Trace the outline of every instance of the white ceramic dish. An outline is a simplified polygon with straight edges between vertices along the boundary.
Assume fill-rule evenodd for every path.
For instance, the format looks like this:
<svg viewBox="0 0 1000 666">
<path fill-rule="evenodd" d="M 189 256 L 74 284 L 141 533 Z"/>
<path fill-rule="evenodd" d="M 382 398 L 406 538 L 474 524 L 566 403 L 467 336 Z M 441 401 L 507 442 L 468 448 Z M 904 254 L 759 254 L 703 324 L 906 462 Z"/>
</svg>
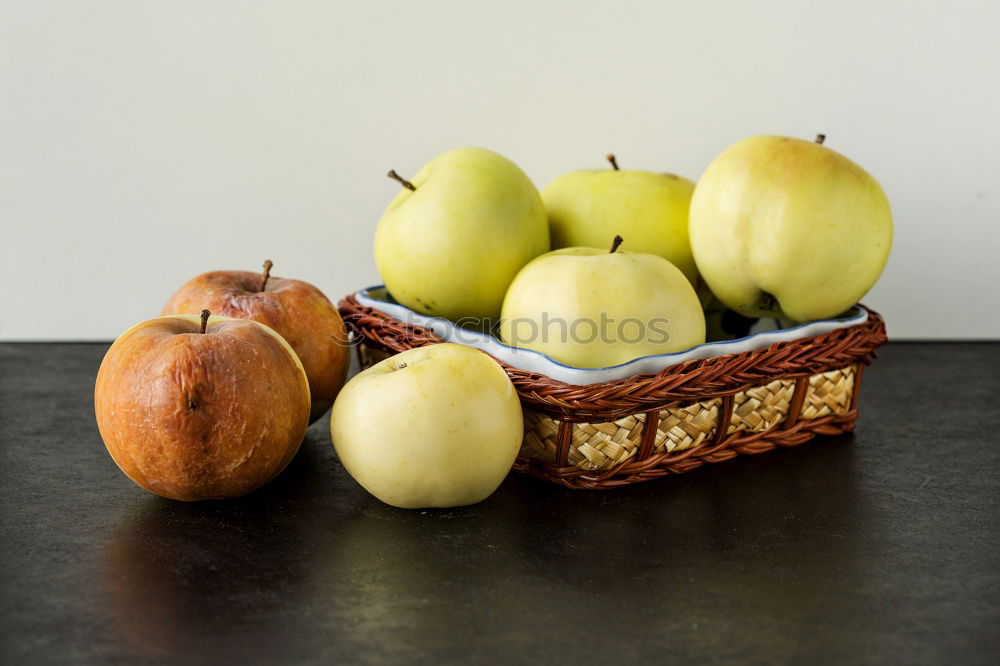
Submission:
<svg viewBox="0 0 1000 666">
<path fill-rule="evenodd" d="M 393 301 L 383 286 L 374 286 L 357 292 L 354 296 L 361 305 L 372 308 L 406 323 L 426 328 L 445 341 L 463 344 L 485 351 L 508 364 L 522 370 L 540 373 L 567 384 L 582 385 L 620 380 L 638 374 L 654 374 L 669 366 L 691 360 L 697 360 L 766 348 L 772 344 L 826 333 L 868 321 L 868 314 L 865 309 L 855 306 L 841 317 L 817 321 L 781 328 L 780 323 L 768 320 L 755 326 L 751 335 L 736 340 L 706 343 L 680 352 L 641 357 L 620 365 L 601 368 L 576 368 L 565 365 L 540 352 L 507 346 L 491 335 L 458 327 L 448 320 L 419 314 Z M 771 330 L 759 330 L 769 326 L 780 326 Z"/>
</svg>

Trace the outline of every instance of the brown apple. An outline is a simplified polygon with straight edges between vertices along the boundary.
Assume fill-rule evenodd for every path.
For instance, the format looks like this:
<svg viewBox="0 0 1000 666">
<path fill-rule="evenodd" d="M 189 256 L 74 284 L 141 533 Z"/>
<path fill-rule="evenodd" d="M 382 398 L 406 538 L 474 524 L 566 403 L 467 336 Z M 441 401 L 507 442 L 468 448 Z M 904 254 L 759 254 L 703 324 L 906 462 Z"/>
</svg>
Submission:
<svg viewBox="0 0 1000 666">
<path fill-rule="evenodd" d="M 100 433 L 111 456 L 126 475 L 143 488 L 162 496 L 183 501 L 236 497 L 260 487 L 280 473 L 297 452 L 309 423 L 310 403 L 308 379 L 298 357 L 289 344 L 273 330 L 254 321 L 212 316 L 206 310 L 202 314 L 159 317 L 135 325 L 115 341 L 102 361 L 95 385 L 95 409 Z"/>
<path fill-rule="evenodd" d="M 163 308 L 161 315 L 196 314 L 204 307 L 221 316 L 251 319 L 265 324 L 279 333 L 292 347 L 298 355 L 309 379 L 312 401 L 310 423 L 321 417 L 331 406 L 346 377 L 349 361 L 347 334 L 342 319 L 334 306 L 318 288 L 304 281 L 269 276 L 272 261 L 264 262 L 264 273 L 241 271 L 217 271 L 205 273 L 190 280 L 175 293 Z"/>
</svg>

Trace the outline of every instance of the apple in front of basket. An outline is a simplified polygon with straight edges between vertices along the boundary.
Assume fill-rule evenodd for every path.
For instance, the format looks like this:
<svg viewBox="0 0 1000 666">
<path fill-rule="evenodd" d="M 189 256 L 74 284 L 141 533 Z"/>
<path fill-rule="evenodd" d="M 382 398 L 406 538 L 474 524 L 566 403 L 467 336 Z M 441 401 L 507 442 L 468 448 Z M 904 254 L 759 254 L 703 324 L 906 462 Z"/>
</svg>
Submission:
<svg viewBox="0 0 1000 666">
<path fill-rule="evenodd" d="M 102 360 L 95 385 L 94 400 L 99 431 L 110 455 L 126 475 L 143 488 L 161 496 L 184 501 L 229 498 L 247 494 L 277 476 L 298 451 L 309 423 L 310 395 L 307 374 L 292 347 L 273 329 L 252 320 L 213 316 L 205 309 L 201 315 L 178 315 L 158 317 L 135 325 L 116 340 Z"/>
<path fill-rule="evenodd" d="M 388 504 L 402 508 L 453 507 L 478 503 L 493 493 L 509 472 L 518 453 L 523 434 L 522 410 L 515 388 L 500 365 L 482 351 L 456 344 L 444 343 L 408 350 L 391 357 L 359 373 L 344 386 L 336 400 L 331 415 L 331 434 L 336 452 L 349 474 L 374 496 Z"/>
<path fill-rule="evenodd" d="M 517 274 L 506 295 L 499 329 L 501 340 L 512 347 L 538 351 L 566 365 L 582 368 L 594 368 L 614 366 L 645 356 L 677 352 L 705 342 L 705 320 L 698 296 L 685 275 L 673 264 L 659 255 L 627 251 L 628 240 L 615 235 L 609 250 L 586 247 L 563 248 L 534 259 Z"/>
</svg>

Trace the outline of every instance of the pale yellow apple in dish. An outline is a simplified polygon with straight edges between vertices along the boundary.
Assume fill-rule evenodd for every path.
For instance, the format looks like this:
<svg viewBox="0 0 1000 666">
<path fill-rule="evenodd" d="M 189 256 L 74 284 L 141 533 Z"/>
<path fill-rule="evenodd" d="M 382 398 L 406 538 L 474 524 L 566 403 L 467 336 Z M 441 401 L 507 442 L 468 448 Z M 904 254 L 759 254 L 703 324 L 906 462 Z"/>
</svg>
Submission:
<svg viewBox="0 0 1000 666">
<path fill-rule="evenodd" d="M 619 170 L 613 155 L 609 155 L 613 168 L 580 170 L 567 173 L 557 178 L 542 190 L 542 196 L 549 219 L 552 249 L 576 246 L 606 248 L 610 238 L 618 234 L 627 239 L 629 251 L 655 254 L 664 257 L 681 270 L 692 284 L 696 284 L 697 272 L 688 237 L 688 214 L 694 183 L 678 175 L 637 170 Z"/>
<path fill-rule="evenodd" d="M 696 186 L 691 204 L 690 223 L 691 242 L 698 269 L 716 297 L 733 310 L 750 317 L 785 317 L 801 322 L 838 316 L 858 301 L 874 285 L 885 267 L 892 243 L 893 229 L 890 205 L 879 183 L 865 170 L 841 154 L 822 145 L 822 134 L 815 142 L 775 136 L 758 136 L 745 139 L 728 148 L 710 164 Z"/>
<path fill-rule="evenodd" d="M 508 474 L 516 458 L 523 435 L 523 419 L 519 399 L 511 381 L 498 363 L 481 351 L 458 344 L 446 343 L 406 350 L 363 371 L 350 380 L 341 391 L 331 413 L 331 434 L 336 451 L 345 468 L 367 491 L 387 504 L 403 508 L 452 507 L 477 503 L 492 494 Z"/>
<path fill-rule="evenodd" d="M 522 265 L 549 249 L 548 224 L 541 198 L 530 179 L 511 161 L 494 152 L 479 148 L 463 148 L 448 151 L 432 159 L 408 181 L 390 172 L 404 186 L 385 210 L 376 230 L 374 251 L 377 268 L 389 292 L 398 302 L 419 313 L 455 321 L 491 319 L 496 321 L 507 287 Z"/>
<path fill-rule="evenodd" d="M 550 252 L 532 261 L 517 275 L 506 296 L 499 329 L 501 341 L 510 346 L 538 351 L 565 365 L 582 368 L 597 368 L 618 365 L 640 357 L 681 351 L 705 342 L 705 320 L 697 294 L 682 272 L 662 256 L 617 250 L 622 238 L 616 237 L 610 251 L 586 247 L 566 248 Z"/>
</svg>

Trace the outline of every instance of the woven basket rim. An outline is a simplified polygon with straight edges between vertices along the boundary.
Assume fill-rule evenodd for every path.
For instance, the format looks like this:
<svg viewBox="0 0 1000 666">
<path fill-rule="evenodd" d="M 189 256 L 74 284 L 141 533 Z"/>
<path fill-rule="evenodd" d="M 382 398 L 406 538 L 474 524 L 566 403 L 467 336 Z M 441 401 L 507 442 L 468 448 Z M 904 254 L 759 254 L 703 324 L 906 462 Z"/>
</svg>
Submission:
<svg viewBox="0 0 1000 666">
<path fill-rule="evenodd" d="M 687 361 L 669 366 L 655 374 L 642 374 L 619 380 L 583 385 L 567 384 L 544 375 L 519 369 L 494 358 L 508 374 L 524 403 L 539 411 L 565 420 L 580 421 L 614 420 L 627 414 L 663 408 L 674 404 L 730 395 L 775 378 L 799 378 L 854 363 L 869 364 L 875 355 L 875 349 L 887 340 L 883 318 L 875 311 L 859 303 L 869 314 L 867 321 L 826 333 L 773 343 L 765 349 Z M 352 294 L 340 300 L 338 307 L 348 327 L 368 343 L 395 352 L 445 342 L 428 329 L 393 318 L 375 309 L 361 305 Z"/>
</svg>

